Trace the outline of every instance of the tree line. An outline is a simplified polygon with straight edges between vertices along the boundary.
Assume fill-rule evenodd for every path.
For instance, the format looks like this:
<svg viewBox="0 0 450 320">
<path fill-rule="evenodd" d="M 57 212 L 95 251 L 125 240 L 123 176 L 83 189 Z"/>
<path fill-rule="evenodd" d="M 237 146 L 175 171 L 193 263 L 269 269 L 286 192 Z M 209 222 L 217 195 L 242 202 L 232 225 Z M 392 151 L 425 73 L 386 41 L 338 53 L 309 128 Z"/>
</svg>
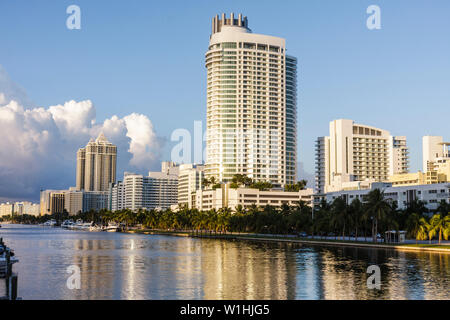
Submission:
<svg viewBox="0 0 450 320">
<path fill-rule="evenodd" d="M 60 222 L 66 219 L 92 221 L 98 224 L 106 224 L 110 222 L 121 223 L 127 227 L 136 226 L 151 229 L 188 230 L 192 231 L 221 233 L 234 232 L 241 233 L 296 234 L 305 233 L 312 236 L 321 238 L 332 236 L 336 239 L 348 240 L 359 237 L 370 238 L 376 243 L 378 234 L 384 235 L 385 231 L 407 231 L 407 238 L 421 240 L 443 239 L 447 240 L 450 233 L 450 205 L 443 200 L 434 212 L 429 212 L 424 202 L 417 200 L 412 202 L 403 210 L 398 209 L 397 203 L 388 201 L 380 190 L 376 189 L 369 193 L 362 201 L 356 198 L 348 205 L 344 198 L 339 197 L 328 203 L 324 200 L 313 209 L 302 201 L 293 206 L 283 204 L 280 208 L 268 205 L 264 207 L 251 206 L 246 208 L 240 205 L 233 210 L 226 208 L 215 210 L 201 211 L 180 206 L 178 211 L 166 210 L 150 210 L 140 209 L 136 212 L 126 209 L 113 212 L 106 210 L 83 212 L 71 217 L 65 212 L 60 214 L 48 215 L 37 217 L 27 215 L 5 216 L 2 220 L 20 223 L 41 223 L 53 218 Z"/>
</svg>

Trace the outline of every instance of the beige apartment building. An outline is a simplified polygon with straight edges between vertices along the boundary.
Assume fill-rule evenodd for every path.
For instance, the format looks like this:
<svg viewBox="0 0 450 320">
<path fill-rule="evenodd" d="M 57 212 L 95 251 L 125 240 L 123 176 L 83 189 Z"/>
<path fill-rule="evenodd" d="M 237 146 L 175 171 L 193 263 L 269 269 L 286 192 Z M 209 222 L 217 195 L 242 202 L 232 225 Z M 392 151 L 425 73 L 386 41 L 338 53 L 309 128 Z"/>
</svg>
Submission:
<svg viewBox="0 0 450 320">
<path fill-rule="evenodd" d="M 76 186 L 76 190 L 95 191 L 109 191 L 109 183 L 114 183 L 116 180 L 116 171 L 117 147 L 108 141 L 104 135 L 100 133 L 96 140 L 91 139 L 85 148 L 80 148 L 77 153 Z"/>
<path fill-rule="evenodd" d="M 65 210 L 70 214 L 68 215 L 75 215 L 79 213 L 79 212 L 83 212 L 83 194 L 84 192 L 72 187 L 64 192 L 65 196 L 65 201 L 64 206 Z"/>
<path fill-rule="evenodd" d="M 14 212 L 14 204 L 9 202 L 5 202 L 7 203 L 1 203 L 0 206 L 0 217 L 5 216 L 12 216 Z"/>
<path fill-rule="evenodd" d="M 65 208 L 65 190 L 43 190 L 40 194 L 40 215 L 42 216 L 47 214 L 50 215 L 57 213 L 63 213 Z"/>
<path fill-rule="evenodd" d="M 422 157 L 423 161 L 423 172 L 427 171 L 433 167 L 435 162 L 445 162 L 450 160 L 450 152 L 449 150 L 450 142 L 444 142 L 443 137 L 441 136 L 424 136 L 422 139 L 422 149 L 423 153 Z"/>
<path fill-rule="evenodd" d="M 222 14 L 213 18 L 211 35 L 205 63 L 207 70 L 207 152 L 205 173 L 207 177 L 213 176 L 219 181 L 230 181 L 235 174 L 244 174 L 256 181 L 267 181 L 280 186 L 296 182 L 297 145 L 296 136 L 296 122 L 297 114 L 296 105 L 297 59 L 288 55 L 284 38 L 252 33 L 249 27 L 247 17 Z"/>
<path fill-rule="evenodd" d="M 422 148 L 423 150 L 423 172 L 419 171 L 415 173 L 401 174 L 395 174 L 389 177 L 389 182 L 391 182 L 393 186 L 400 186 L 419 185 L 445 183 L 450 182 L 450 154 L 449 150 L 450 142 L 444 142 L 442 136 L 424 136 Z"/>
<path fill-rule="evenodd" d="M 14 205 L 14 214 L 21 215 L 26 214 L 28 215 L 39 216 L 40 212 L 40 208 L 39 204 L 34 203 L 27 201 L 22 201 L 20 202 L 15 202 Z"/>
<path fill-rule="evenodd" d="M 316 142 L 316 192 L 320 193 L 343 190 L 344 187 L 352 188 L 360 182 L 380 182 L 387 181 L 390 175 L 408 172 L 409 164 L 409 158 L 406 137 L 402 136 L 398 137 L 392 136 L 388 131 L 370 126 L 355 123 L 353 120 L 339 119 L 330 122 L 329 131 L 329 136 L 318 138 Z"/>
</svg>

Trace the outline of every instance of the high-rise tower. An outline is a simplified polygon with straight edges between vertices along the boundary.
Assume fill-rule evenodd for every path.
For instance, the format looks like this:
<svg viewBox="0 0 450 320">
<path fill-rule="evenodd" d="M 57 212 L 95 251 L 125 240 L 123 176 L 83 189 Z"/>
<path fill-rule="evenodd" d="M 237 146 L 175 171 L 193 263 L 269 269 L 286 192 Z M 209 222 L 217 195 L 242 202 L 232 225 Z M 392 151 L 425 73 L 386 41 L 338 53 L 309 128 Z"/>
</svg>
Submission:
<svg viewBox="0 0 450 320">
<path fill-rule="evenodd" d="M 208 50 L 206 54 L 207 82 L 207 143 L 206 176 L 212 176 L 221 181 L 228 181 L 236 174 L 244 174 L 256 181 L 269 181 L 276 185 L 292 184 L 296 181 L 297 148 L 296 143 L 296 69 L 297 59 L 286 55 L 285 39 L 276 37 L 252 33 L 248 26 L 248 19 L 240 14 L 236 17 L 232 13 L 229 19 L 223 13 L 221 17 L 217 16 L 212 19 L 212 31 Z"/>
<path fill-rule="evenodd" d="M 108 191 L 110 183 L 114 183 L 116 179 L 116 169 L 117 147 L 108 141 L 102 132 L 95 141 L 91 139 L 85 148 L 80 148 L 77 153 L 77 162 L 76 185 L 76 190 L 95 191 Z"/>
</svg>

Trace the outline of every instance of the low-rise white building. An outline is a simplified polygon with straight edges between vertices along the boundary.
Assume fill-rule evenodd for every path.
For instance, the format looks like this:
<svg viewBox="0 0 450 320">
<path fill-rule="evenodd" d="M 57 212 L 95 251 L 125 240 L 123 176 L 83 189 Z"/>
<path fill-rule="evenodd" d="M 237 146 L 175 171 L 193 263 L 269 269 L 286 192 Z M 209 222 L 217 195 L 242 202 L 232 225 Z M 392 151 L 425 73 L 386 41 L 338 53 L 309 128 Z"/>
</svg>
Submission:
<svg viewBox="0 0 450 320">
<path fill-rule="evenodd" d="M 222 184 L 221 187 L 214 190 L 198 190 L 191 198 L 192 203 L 191 206 L 203 211 L 203 210 L 218 209 L 227 207 L 233 210 L 239 205 L 243 206 L 245 209 L 254 205 L 261 207 L 268 205 L 279 207 L 284 204 L 291 205 L 289 206 L 297 205 L 299 201 L 303 201 L 307 203 L 307 205 L 312 206 L 313 193 L 313 189 L 310 188 L 296 192 L 288 192 L 281 190 L 272 189 L 272 190 L 261 191 L 257 189 L 249 188 L 230 188 L 230 184 Z"/>
<path fill-rule="evenodd" d="M 410 203 L 417 199 L 426 203 L 426 207 L 431 210 L 435 210 L 443 199 L 448 203 L 450 203 L 450 183 L 403 186 L 393 187 L 391 183 L 373 183 L 371 189 L 359 190 L 352 190 L 333 192 L 322 194 L 318 194 L 314 195 L 314 205 L 318 205 L 323 198 L 329 203 L 333 202 L 336 198 L 341 197 L 345 199 L 348 205 L 357 198 L 363 202 L 364 202 L 367 194 L 374 189 L 378 189 L 383 192 L 386 199 L 392 202 L 397 202 L 399 209 L 406 209 L 409 203 Z"/>
</svg>

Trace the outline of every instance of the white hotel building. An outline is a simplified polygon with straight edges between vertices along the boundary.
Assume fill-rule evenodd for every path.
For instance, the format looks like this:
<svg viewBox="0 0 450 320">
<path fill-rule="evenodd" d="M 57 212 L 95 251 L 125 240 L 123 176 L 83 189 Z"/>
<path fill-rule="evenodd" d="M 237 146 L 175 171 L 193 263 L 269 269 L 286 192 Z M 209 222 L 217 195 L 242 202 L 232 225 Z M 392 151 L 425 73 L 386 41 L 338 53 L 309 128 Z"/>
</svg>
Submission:
<svg viewBox="0 0 450 320">
<path fill-rule="evenodd" d="M 214 176 L 219 181 L 230 181 L 234 174 L 244 174 L 256 181 L 267 181 L 280 186 L 296 182 L 296 164 L 297 160 L 296 143 L 296 71 L 297 59 L 287 55 L 285 39 L 277 37 L 252 33 L 248 25 L 247 17 L 230 15 L 229 19 L 223 14 L 212 19 L 212 28 L 208 50 L 206 54 L 207 82 L 207 136 L 206 177 Z"/>
<path fill-rule="evenodd" d="M 339 119 L 330 122 L 329 131 L 329 136 L 318 138 L 316 142 L 316 193 L 323 193 L 348 189 L 358 189 L 361 183 L 367 183 L 387 181 L 390 176 L 397 173 L 408 173 L 409 159 L 406 137 L 402 136 L 398 137 L 392 136 L 388 131 L 370 126 L 357 124 L 353 120 Z"/>
<path fill-rule="evenodd" d="M 129 173 L 125 172 L 123 180 L 111 186 L 109 197 L 109 208 L 113 211 L 125 209 L 129 209 L 133 211 L 140 209 L 165 209 L 169 208 L 173 205 L 178 203 L 178 172 L 179 168 L 172 162 L 163 162 L 161 172 L 149 172 L 147 176 L 139 174 Z"/>
</svg>

